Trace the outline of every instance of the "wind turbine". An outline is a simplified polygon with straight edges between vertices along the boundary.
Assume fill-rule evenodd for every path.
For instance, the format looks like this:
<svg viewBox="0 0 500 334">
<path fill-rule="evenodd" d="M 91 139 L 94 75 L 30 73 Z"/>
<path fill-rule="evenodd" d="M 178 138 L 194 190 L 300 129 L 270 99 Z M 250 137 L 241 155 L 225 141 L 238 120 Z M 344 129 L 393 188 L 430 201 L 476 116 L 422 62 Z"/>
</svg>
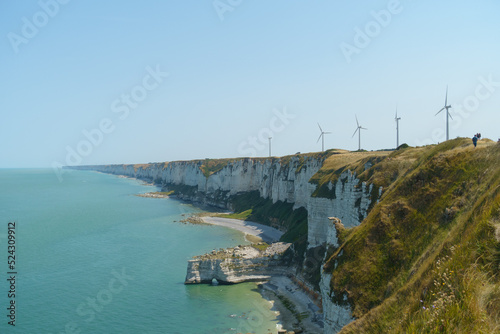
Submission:
<svg viewBox="0 0 500 334">
<path fill-rule="evenodd" d="M 269 142 L 269 157 L 273 156 L 271 154 L 271 143 L 272 137 L 270 137 L 268 138 Z"/>
<path fill-rule="evenodd" d="M 447 103 L 448 85 L 446 91 L 445 103 L 444 107 L 437 112 L 435 116 L 437 115 L 442 111 L 446 109 L 446 115 L 447 113 L 446 120 L 446 140 L 449 140 L 449 118 L 451 118 L 453 120 L 450 113 L 449 114 L 449 109 L 451 109 L 451 105 L 448 105 Z"/>
<path fill-rule="evenodd" d="M 324 151 L 324 135 L 327 134 L 331 134 L 331 132 L 324 132 L 318 122 L 318 126 L 321 132 L 321 133 L 317 141 L 318 143 L 321 138 L 322 140 L 322 151 Z"/>
<path fill-rule="evenodd" d="M 395 117 L 397 133 L 397 141 L 396 150 L 399 146 L 399 120 L 401 120 L 401 117 L 398 117 L 397 111 L 397 107 L 396 109 L 396 113 Z"/>
<path fill-rule="evenodd" d="M 367 128 L 365 128 L 359 125 L 359 123 L 357 119 L 357 117 L 355 114 L 357 125 L 357 127 L 352 137 L 358 132 L 358 150 L 361 150 L 361 131 L 362 129 L 367 130 Z"/>
</svg>

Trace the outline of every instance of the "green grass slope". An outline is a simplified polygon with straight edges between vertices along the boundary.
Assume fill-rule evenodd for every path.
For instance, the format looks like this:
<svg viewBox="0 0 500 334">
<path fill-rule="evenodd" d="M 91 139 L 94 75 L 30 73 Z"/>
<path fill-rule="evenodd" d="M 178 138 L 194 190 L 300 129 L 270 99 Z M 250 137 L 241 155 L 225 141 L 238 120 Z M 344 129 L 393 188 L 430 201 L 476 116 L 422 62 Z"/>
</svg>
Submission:
<svg viewBox="0 0 500 334">
<path fill-rule="evenodd" d="M 441 144 L 419 148 L 407 148 L 392 152 L 384 157 L 364 157 L 356 163 L 358 167 L 372 159 L 374 167 L 357 172 L 361 179 L 385 187 L 382 197 L 359 227 L 347 230 L 341 228 L 341 247 L 329 251 L 330 256 L 324 268 L 332 274 L 331 286 L 336 303 L 349 303 L 357 320 L 342 329 L 342 333 L 500 333 L 500 145 L 484 139 L 474 150 L 469 139 L 454 139 Z M 339 169 L 334 165 L 332 172 Z"/>
</svg>

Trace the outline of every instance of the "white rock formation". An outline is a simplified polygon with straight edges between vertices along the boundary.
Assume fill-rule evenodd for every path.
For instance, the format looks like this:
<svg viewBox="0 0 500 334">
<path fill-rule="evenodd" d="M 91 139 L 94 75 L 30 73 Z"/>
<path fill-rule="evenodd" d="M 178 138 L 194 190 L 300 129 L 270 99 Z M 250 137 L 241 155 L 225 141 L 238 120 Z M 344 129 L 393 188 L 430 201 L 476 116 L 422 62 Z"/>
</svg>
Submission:
<svg viewBox="0 0 500 334">
<path fill-rule="evenodd" d="M 323 303 L 324 325 L 324 334 L 333 334 L 339 332 L 341 328 L 349 323 L 355 319 L 352 316 L 350 308 L 347 306 L 341 306 L 335 303 L 331 302 L 330 282 L 332 275 L 323 272 L 321 278 L 320 287 Z"/>
<path fill-rule="evenodd" d="M 330 243 L 337 247 L 336 236 L 336 231 L 329 222 L 327 218 L 333 216 L 339 218 L 347 229 L 359 225 L 366 216 L 371 202 L 371 193 L 373 185 L 366 186 L 366 183 L 360 183 L 354 174 L 349 171 L 345 171 L 340 176 L 335 185 L 335 198 L 331 199 L 315 197 L 310 197 L 307 207 L 308 213 L 308 237 L 309 247 L 316 247 L 326 243 L 328 238 Z M 330 182 L 329 186 L 331 190 L 333 186 Z"/>
<path fill-rule="evenodd" d="M 279 242 L 273 244 L 264 251 L 260 251 L 251 246 L 238 247 L 199 256 L 194 259 L 188 261 L 187 276 L 186 274 L 185 284 L 196 284 L 205 283 L 210 284 L 215 279 L 218 283 L 225 284 L 267 280 L 273 275 L 282 274 L 286 272 L 282 256 L 292 244 Z"/>
<path fill-rule="evenodd" d="M 199 160 L 193 161 L 184 161 L 143 165 L 136 168 L 132 165 L 114 165 L 73 167 L 79 169 L 87 169 L 153 181 L 165 185 L 184 185 L 195 187 L 199 195 L 194 198 L 186 198 L 197 201 L 203 201 L 207 204 L 217 204 L 211 202 L 215 193 L 226 193 L 226 197 L 244 192 L 259 191 L 261 198 L 270 199 L 274 202 L 280 201 L 294 203 L 294 208 L 307 207 L 310 196 L 316 187 L 308 183 L 309 179 L 322 167 L 322 160 L 306 158 L 302 166 L 298 157 L 292 157 L 289 163 L 283 163 L 278 159 L 236 159 L 228 164 L 218 172 L 206 177 L 200 168 L 203 162 Z"/>
</svg>

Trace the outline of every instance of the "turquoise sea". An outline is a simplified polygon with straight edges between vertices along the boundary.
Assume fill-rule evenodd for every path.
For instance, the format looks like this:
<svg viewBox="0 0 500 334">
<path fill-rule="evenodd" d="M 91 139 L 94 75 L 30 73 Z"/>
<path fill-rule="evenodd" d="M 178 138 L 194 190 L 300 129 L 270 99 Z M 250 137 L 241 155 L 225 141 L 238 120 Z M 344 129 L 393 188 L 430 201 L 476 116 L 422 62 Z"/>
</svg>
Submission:
<svg viewBox="0 0 500 334">
<path fill-rule="evenodd" d="M 253 283 L 229 286 L 183 285 L 187 262 L 192 256 L 220 248 L 246 243 L 241 233 L 223 227 L 185 224 L 179 222 L 184 216 L 200 210 L 192 206 L 173 199 L 142 198 L 133 195 L 157 190 L 156 187 L 145 185 L 140 181 L 87 171 L 66 171 L 61 183 L 51 169 L 0 169 L 0 310 L 0 333 L 197 333 L 276 333 L 277 320 L 269 302 L 263 299 Z M 9 298 L 8 250 L 8 222 L 15 222 L 15 298 Z M 15 300 L 15 327 L 8 324 L 9 304 Z"/>
</svg>

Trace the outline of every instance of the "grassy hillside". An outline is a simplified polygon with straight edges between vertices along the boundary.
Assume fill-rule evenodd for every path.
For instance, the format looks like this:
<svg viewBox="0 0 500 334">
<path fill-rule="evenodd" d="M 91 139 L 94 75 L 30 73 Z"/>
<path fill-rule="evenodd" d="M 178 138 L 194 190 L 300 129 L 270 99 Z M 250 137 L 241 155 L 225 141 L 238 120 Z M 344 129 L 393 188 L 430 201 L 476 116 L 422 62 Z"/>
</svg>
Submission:
<svg viewBox="0 0 500 334">
<path fill-rule="evenodd" d="M 384 194 L 360 226 L 349 230 L 341 229 L 342 243 L 338 249 L 329 250 L 333 254 L 326 263 L 325 270 L 333 273 L 331 285 L 337 303 L 349 303 L 357 320 L 344 328 L 343 333 L 500 333 L 500 145 L 489 141 L 482 141 L 475 150 L 468 139 L 455 139 L 438 145 L 394 151 L 386 156 L 366 156 L 356 160 L 350 169 L 356 169 L 360 178 L 385 188 Z M 330 174 L 318 175 L 318 185 L 336 177 L 345 166 L 341 164 L 330 168 Z M 373 168 L 362 168 L 369 161 Z"/>
</svg>

